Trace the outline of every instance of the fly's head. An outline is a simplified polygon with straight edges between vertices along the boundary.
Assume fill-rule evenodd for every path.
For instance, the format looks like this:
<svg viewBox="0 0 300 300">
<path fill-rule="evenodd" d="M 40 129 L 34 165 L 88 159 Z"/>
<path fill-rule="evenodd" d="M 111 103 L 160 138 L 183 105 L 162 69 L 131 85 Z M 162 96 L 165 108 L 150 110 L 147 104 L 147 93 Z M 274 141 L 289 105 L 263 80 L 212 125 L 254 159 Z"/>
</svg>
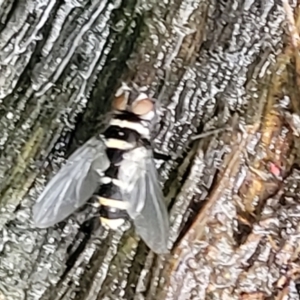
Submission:
<svg viewBox="0 0 300 300">
<path fill-rule="evenodd" d="M 123 113 L 127 112 L 135 115 L 142 121 L 147 121 L 150 127 L 155 126 L 159 121 L 158 107 L 158 103 L 152 98 L 145 93 L 147 88 L 143 87 L 140 88 L 133 83 L 131 87 L 123 83 L 121 87 L 117 91 L 115 94 L 115 97 L 112 104 L 114 110 L 118 113 Z"/>
</svg>

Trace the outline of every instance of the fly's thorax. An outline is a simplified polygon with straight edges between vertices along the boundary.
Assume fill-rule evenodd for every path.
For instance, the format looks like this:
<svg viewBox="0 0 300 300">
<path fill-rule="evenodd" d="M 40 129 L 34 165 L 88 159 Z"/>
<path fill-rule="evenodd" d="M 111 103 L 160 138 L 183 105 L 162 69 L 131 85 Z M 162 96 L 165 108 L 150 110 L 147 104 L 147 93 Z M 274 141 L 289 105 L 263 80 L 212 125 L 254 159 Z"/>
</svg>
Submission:
<svg viewBox="0 0 300 300">
<path fill-rule="evenodd" d="M 145 138 L 150 139 L 150 125 L 148 121 L 145 121 L 141 119 L 134 119 L 131 117 L 133 116 L 128 113 L 118 113 L 110 120 L 109 125 L 113 128 L 118 128 L 119 130 L 119 134 L 118 132 L 119 137 L 123 136 L 123 138 L 129 139 L 131 134 L 133 137 L 140 138 Z M 136 133 L 140 136 L 138 136 L 132 134 Z"/>
<path fill-rule="evenodd" d="M 104 133 L 107 148 L 117 148 L 121 150 L 129 150 L 134 148 L 138 144 L 140 140 L 145 139 L 150 139 L 150 130 L 144 124 L 139 121 L 133 121 L 130 119 L 130 115 L 126 114 L 122 114 L 113 118 L 109 123 L 109 125 Z M 121 116 L 123 118 L 117 118 Z"/>
</svg>

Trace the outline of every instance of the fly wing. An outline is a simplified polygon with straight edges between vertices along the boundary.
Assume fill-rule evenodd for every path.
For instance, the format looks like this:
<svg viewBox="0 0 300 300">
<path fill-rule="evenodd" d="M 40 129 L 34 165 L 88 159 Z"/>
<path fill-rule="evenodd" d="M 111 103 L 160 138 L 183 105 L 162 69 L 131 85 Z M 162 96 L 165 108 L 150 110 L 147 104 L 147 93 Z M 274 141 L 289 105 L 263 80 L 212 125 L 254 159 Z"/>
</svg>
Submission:
<svg viewBox="0 0 300 300">
<path fill-rule="evenodd" d="M 105 146 L 104 142 L 98 137 L 93 137 L 73 153 L 69 158 L 67 162 L 50 181 L 38 199 L 33 208 L 33 217 L 36 227 L 45 228 L 53 225 L 63 220 L 86 202 L 93 194 L 99 185 L 103 173 L 109 166 L 109 161 L 106 155 Z"/>
<path fill-rule="evenodd" d="M 157 171 L 153 159 L 152 151 L 142 147 L 133 150 L 123 155 L 124 159 L 121 164 L 119 171 L 119 178 L 122 183 L 123 188 L 121 190 L 123 199 L 128 202 L 128 206 L 127 211 L 130 217 L 132 218 L 136 228 L 136 232 L 140 235 L 148 246 L 156 253 L 167 253 L 168 251 L 167 247 L 169 228 L 169 220 L 166 205 L 165 205 L 161 188 L 159 184 Z"/>
</svg>

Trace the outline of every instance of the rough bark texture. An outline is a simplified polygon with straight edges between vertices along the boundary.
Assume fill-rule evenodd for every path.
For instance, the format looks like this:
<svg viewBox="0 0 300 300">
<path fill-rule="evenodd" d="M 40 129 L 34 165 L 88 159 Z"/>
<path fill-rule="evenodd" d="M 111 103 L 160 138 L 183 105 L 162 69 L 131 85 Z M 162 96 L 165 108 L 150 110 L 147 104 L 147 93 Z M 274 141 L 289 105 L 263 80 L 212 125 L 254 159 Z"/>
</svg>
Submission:
<svg viewBox="0 0 300 300">
<path fill-rule="evenodd" d="M 287 294 L 292 299 L 299 299 L 297 291 L 300 211 L 299 200 L 299 172 L 297 168 L 297 142 L 295 125 L 287 111 L 299 114 L 299 58 L 296 50 L 288 45 L 290 40 L 285 31 L 286 14 L 280 1 L 242 0 L 233 1 L 203 0 L 187 1 L 134 0 L 114 1 L 0 0 L 0 254 L 0 299 L 81 299 L 282 299 Z M 149 87 L 149 92 L 162 102 L 164 116 L 161 129 L 155 141 L 157 150 L 171 154 L 175 158 L 160 165 L 166 200 L 170 205 L 171 231 L 170 246 L 172 253 L 163 257 L 154 256 L 127 225 L 118 232 L 107 232 L 101 227 L 92 228 L 91 209 L 88 205 L 60 224 L 47 230 L 38 230 L 32 225 L 30 209 L 49 178 L 59 169 L 64 157 L 100 129 L 104 114 L 109 108 L 111 99 L 120 81 L 131 81 Z M 232 130 L 191 141 L 194 134 L 229 125 Z"/>
</svg>

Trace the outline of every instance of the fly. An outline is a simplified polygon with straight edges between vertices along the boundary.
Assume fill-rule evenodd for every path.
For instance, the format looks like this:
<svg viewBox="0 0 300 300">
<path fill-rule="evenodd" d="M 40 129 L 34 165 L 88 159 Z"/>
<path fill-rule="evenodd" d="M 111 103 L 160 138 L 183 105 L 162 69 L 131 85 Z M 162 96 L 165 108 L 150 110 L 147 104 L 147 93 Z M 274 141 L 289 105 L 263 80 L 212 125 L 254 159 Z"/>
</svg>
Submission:
<svg viewBox="0 0 300 300">
<path fill-rule="evenodd" d="M 163 199 L 163 195 L 159 184 L 157 171 L 155 167 L 151 145 L 151 133 L 156 122 L 156 116 L 155 102 L 136 88 L 130 88 L 126 85 L 122 85 L 115 95 L 112 106 L 112 116 L 105 130 L 99 135 L 93 137 L 74 152 L 60 170 L 50 181 L 38 199 L 33 208 L 33 218 L 36 226 L 42 228 L 50 227 L 66 218 L 90 199 L 93 195 L 98 198 L 100 205 L 99 211 L 101 223 L 111 229 L 116 229 L 123 224 L 127 215 L 133 220 L 136 231 L 153 251 L 157 253 L 166 253 L 169 227 L 168 214 Z"/>
</svg>

